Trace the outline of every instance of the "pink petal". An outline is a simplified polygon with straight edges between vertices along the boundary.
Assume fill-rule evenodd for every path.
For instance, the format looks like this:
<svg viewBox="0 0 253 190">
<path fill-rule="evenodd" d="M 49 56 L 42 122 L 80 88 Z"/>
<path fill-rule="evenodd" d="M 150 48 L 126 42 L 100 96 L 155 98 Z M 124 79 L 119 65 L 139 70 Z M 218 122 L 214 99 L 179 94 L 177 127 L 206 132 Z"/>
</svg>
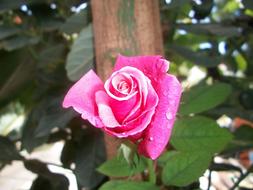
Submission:
<svg viewBox="0 0 253 190">
<path fill-rule="evenodd" d="M 121 138 L 130 137 L 128 136 L 133 136 L 141 132 L 145 129 L 146 129 L 151 120 L 155 110 L 151 110 L 149 111 L 144 113 L 137 118 L 126 125 L 118 126 L 120 127 L 110 128 L 104 128 L 108 133 L 114 136 Z"/>
<path fill-rule="evenodd" d="M 114 71 L 116 71 L 126 66 L 129 66 L 134 67 L 138 69 L 144 73 L 152 82 L 152 83 L 157 80 L 160 76 L 167 72 L 169 68 L 169 62 L 161 57 L 162 56 L 142 56 L 128 57 L 120 55 L 118 55 L 114 69 Z"/>
<path fill-rule="evenodd" d="M 176 117 L 176 113 L 178 108 L 182 90 L 181 86 L 176 77 L 172 75 L 164 74 L 159 80 L 160 82 L 158 83 L 156 88 L 159 99 L 159 102 L 156 108 L 155 114 L 153 118 L 151 123 L 145 131 L 144 138 L 140 143 L 138 149 L 139 153 L 152 159 L 156 159 L 162 152 L 166 146 L 169 140 L 173 126 Z"/>
<path fill-rule="evenodd" d="M 136 95 L 127 100 L 121 101 L 116 100 L 111 98 L 110 101 L 111 109 L 112 109 L 115 116 L 120 123 L 124 122 L 123 121 L 129 113 L 137 103 L 139 99 L 139 95 L 138 94 L 134 94 Z"/>
<path fill-rule="evenodd" d="M 116 127 L 120 125 L 115 117 L 113 112 L 109 104 L 109 98 L 110 98 L 106 93 L 105 91 L 98 91 L 96 94 L 96 101 L 98 109 L 99 117 L 100 117 L 102 121 L 106 128 L 107 127 L 112 128 Z"/>
<path fill-rule="evenodd" d="M 103 83 L 99 77 L 97 76 L 93 70 L 91 70 L 86 74 L 78 81 L 72 86 L 66 95 L 63 102 L 63 108 L 67 108 L 72 106 L 75 110 L 81 114 L 83 119 L 88 119 L 94 126 L 98 127 L 102 127 L 102 125 L 101 121 L 98 116 L 98 113 L 97 108 L 95 102 L 95 93 L 100 90 L 104 90 Z"/>
</svg>

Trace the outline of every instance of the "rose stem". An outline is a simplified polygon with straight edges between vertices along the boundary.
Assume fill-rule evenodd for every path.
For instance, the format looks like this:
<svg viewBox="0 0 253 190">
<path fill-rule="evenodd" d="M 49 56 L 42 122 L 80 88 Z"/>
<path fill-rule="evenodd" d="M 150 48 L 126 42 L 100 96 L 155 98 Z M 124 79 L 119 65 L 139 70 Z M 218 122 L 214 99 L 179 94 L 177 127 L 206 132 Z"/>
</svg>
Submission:
<svg viewBox="0 0 253 190">
<path fill-rule="evenodd" d="M 148 163 L 149 177 L 149 181 L 154 184 L 156 183 L 156 176 L 154 164 L 153 160 L 149 159 L 148 158 Z"/>
</svg>

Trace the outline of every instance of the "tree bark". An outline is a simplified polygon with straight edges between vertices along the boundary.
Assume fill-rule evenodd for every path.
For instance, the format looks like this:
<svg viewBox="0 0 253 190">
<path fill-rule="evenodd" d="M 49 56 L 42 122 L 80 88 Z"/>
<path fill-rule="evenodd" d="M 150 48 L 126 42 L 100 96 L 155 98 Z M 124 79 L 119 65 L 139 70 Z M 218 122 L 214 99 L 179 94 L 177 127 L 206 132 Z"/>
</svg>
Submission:
<svg viewBox="0 0 253 190">
<path fill-rule="evenodd" d="M 160 20 L 159 1 L 155 0 L 91 0 L 93 23 L 94 37 L 96 60 L 96 69 L 99 76 L 105 81 L 111 73 L 117 54 L 128 55 L 163 55 L 163 45 Z M 112 137 L 106 135 L 105 139 L 108 158 L 112 158 L 116 154 L 118 145 L 121 142 Z"/>
</svg>

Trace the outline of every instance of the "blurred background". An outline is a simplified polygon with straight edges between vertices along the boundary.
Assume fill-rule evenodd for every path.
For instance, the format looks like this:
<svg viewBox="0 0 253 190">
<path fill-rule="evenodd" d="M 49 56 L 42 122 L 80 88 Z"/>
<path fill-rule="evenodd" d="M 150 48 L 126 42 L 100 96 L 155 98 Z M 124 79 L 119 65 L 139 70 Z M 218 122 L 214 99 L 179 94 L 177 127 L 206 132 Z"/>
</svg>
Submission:
<svg viewBox="0 0 253 190">
<path fill-rule="evenodd" d="M 64 95 L 70 86 L 91 68 L 95 69 L 95 56 L 93 39 L 91 5 L 89 0 L 0 0 L 0 136 L 0 190 L 40 190 L 44 189 L 55 190 L 95 189 L 108 178 L 96 172 L 96 168 L 106 159 L 103 135 L 91 128 L 72 111 L 61 109 L 61 103 Z M 214 118 L 220 126 L 227 128 L 234 134 L 234 138 L 225 150 L 215 157 L 209 168 L 197 182 L 200 189 L 236 189 L 239 185 L 235 183 L 240 180 L 240 189 L 253 189 L 252 165 L 253 161 L 253 34 L 253 0 L 159 0 L 160 14 L 165 56 L 171 63 L 169 72 L 178 76 L 186 90 L 204 83 L 210 84 L 214 81 L 224 82 L 230 85 L 232 92 L 222 104 L 204 113 L 210 117 Z M 180 189 L 195 189 L 191 185 Z"/>
</svg>

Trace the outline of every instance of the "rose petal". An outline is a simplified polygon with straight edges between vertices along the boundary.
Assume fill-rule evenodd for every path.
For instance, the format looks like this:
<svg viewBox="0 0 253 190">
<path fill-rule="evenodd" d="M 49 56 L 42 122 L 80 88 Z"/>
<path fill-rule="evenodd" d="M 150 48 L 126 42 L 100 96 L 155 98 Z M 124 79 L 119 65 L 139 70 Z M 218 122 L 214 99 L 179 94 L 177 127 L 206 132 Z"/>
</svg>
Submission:
<svg viewBox="0 0 253 190">
<path fill-rule="evenodd" d="M 123 125 L 118 127 L 112 128 L 104 128 L 108 133 L 112 135 L 120 138 L 124 138 L 126 137 L 135 135 L 141 132 L 145 129 L 146 129 L 151 120 L 155 110 L 151 110 L 151 111 L 146 112 L 137 118 L 126 125 L 125 126 Z"/>
<path fill-rule="evenodd" d="M 95 102 L 95 93 L 100 90 L 104 90 L 103 83 L 99 77 L 97 76 L 93 70 L 91 70 L 86 74 L 78 81 L 71 87 L 64 99 L 63 104 L 63 108 L 67 108 L 72 106 L 75 110 L 81 114 L 83 119 L 88 119 L 91 123 L 97 127 L 101 127 L 103 126 L 101 120 L 99 119 L 97 110 Z"/>
<path fill-rule="evenodd" d="M 152 82 L 152 84 L 162 75 L 168 71 L 169 67 L 169 62 L 161 57 L 162 56 L 141 56 L 131 57 L 127 57 L 120 55 L 118 55 L 114 69 L 114 72 L 124 67 L 129 66 L 134 67 L 138 69 L 144 73 Z"/>
<path fill-rule="evenodd" d="M 145 131 L 144 138 L 140 143 L 138 147 L 139 153 L 148 157 L 152 159 L 156 159 L 162 152 L 166 146 L 170 137 L 173 125 L 176 117 L 176 113 L 178 108 L 182 90 L 182 88 L 176 77 L 172 75 L 165 74 L 160 78 L 156 88 L 159 99 L 159 102 L 156 108 L 155 114 L 153 118 L 151 123 Z"/>
<path fill-rule="evenodd" d="M 123 121 L 133 108 L 137 103 L 139 99 L 139 95 L 137 94 L 134 95 L 136 96 L 131 97 L 129 100 L 121 101 L 116 100 L 111 98 L 110 100 L 110 104 L 112 109 L 115 116 L 116 119 L 117 117 L 118 122 L 123 123 Z"/>
<path fill-rule="evenodd" d="M 110 105 L 109 104 L 109 97 L 106 93 L 105 91 L 98 91 L 95 96 L 96 96 L 96 101 L 98 109 L 99 117 L 100 117 L 102 121 L 106 128 L 107 127 L 112 128 L 116 127 L 120 125 L 116 119 Z"/>
<path fill-rule="evenodd" d="M 132 120 L 140 115 L 145 113 L 145 111 L 149 111 L 153 109 L 157 106 L 159 100 L 158 96 L 156 92 L 152 86 L 149 80 L 146 82 L 148 83 L 147 87 L 148 91 L 146 97 L 146 105 L 143 101 L 141 105 L 139 102 L 138 102 L 129 115 L 125 118 L 124 123 L 126 123 Z"/>
</svg>

